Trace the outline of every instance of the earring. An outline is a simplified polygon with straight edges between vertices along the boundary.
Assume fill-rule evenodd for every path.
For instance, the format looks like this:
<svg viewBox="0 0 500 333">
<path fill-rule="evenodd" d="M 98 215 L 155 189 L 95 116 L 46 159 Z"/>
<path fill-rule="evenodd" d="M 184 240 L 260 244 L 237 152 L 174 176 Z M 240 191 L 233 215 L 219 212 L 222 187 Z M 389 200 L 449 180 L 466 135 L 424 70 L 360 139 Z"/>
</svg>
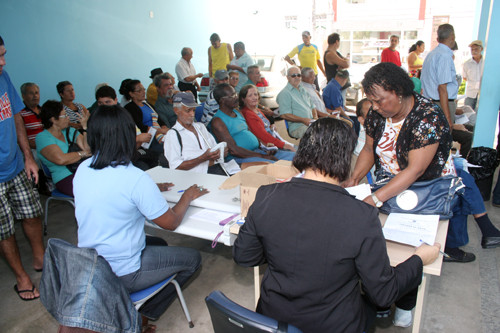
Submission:
<svg viewBox="0 0 500 333">
<path fill-rule="evenodd" d="M 399 96 L 399 104 L 402 104 L 402 96 Z"/>
</svg>

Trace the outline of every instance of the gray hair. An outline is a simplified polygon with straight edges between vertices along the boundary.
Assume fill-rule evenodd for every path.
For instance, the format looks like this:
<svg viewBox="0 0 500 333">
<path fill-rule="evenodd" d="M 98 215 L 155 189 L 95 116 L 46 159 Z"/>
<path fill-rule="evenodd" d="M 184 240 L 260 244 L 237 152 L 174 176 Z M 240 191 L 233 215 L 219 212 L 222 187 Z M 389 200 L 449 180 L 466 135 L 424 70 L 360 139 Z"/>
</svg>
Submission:
<svg viewBox="0 0 500 333">
<path fill-rule="evenodd" d="M 189 47 L 185 47 L 183 48 L 182 48 L 181 52 L 181 56 L 183 57 L 188 54 L 193 52 L 192 51 Z"/>
<path fill-rule="evenodd" d="M 23 84 L 22 84 L 20 88 L 21 94 L 24 95 L 25 95 L 27 89 L 34 86 L 38 88 L 40 87 L 35 83 L 31 82 L 27 82 Z"/>
<path fill-rule="evenodd" d="M 454 31 L 454 29 L 452 25 L 448 24 L 443 24 L 439 26 L 437 31 L 438 39 L 439 42 L 443 41 L 449 38 Z"/>
<path fill-rule="evenodd" d="M 292 66 L 288 68 L 287 72 L 287 76 L 291 75 L 290 74 L 290 71 L 293 69 L 298 69 L 299 71 L 300 73 L 300 71 L 299 67 L 295 66 Z"/>
<path fill-rule="evenodd" d="M 177 103 L 173 103 L 173 108 L 176 109 L 182 108 L 182 103 L 180 102 L 175 102 Z"/>
<path fill-rule="evenodd" d="M 170 80 L 171 78 L 169 74 L 167 73 L 161 73 L 163 74 L 158 74 L 154 76 L 153 81 L 154 85 L 159 88 L 161 85 L 162 80 Z"/>
<path fill-rule="evenodd" d="M 253 73 L 255 69 L 256 70 L 260 68 L 259 67 L 258 65 L 250 65 L 252 66 L 248 66 L 247 69 L 247 74 Z"/>
<path fill-rule="evenodd" d="M 243 42 L 239 41 L 240 42 L 236 42 L 234 45 L 234 49 L 240 49 L 244 51 L 245 50 L 245 46 Z"/>
<path fill-rule="evenodd" d="M 310 74 L 309 73 L 313 72 L 314 74 L 314 70 L 312 68 L 308 67 L 303 67 L 301 71 L 301 73 L 302 77 L 306 77 Z"/>
</svg>

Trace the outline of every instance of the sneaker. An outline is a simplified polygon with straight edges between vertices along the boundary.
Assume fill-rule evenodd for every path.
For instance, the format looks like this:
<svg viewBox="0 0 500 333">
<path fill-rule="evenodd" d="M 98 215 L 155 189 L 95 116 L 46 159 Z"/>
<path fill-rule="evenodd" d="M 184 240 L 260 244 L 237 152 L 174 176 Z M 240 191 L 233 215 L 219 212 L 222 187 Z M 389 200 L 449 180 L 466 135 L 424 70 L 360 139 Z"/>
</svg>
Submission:
<svg viewBox="0 0 500 333">
<path fill-rule="evenodd" d="M 412 324 L 413 319 L 411 310 L 404 310 L 397 307 L 396 308 L 395 313 L 393 321 L 394 326 L 403 327 L 403 328 L 410 327 Z"/>
<path fill-rule="evenodd" d="M 445 262 L 455 262 L 466 263 L 474 261 L 476 257 L 473 253 L 466 252 L 458 248 L 445 248 L 445 252 L 450 256 L 448 257 L 444 257 L 443 260 Z"/>
</svg>

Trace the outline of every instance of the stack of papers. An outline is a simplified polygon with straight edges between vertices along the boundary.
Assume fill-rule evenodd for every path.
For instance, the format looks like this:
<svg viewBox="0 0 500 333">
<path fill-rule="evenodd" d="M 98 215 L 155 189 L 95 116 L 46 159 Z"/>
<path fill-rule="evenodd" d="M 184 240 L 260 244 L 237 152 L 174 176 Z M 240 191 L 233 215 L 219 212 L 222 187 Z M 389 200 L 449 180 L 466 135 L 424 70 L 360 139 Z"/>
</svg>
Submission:
<svg viewBox="0 0 500 333">
<path fill-rule="evenodd" d="M 396 242 L 411 245 L 416 247 L 421 245 L 423 243 L 427 243 L 433 245 L 435 241 L 439 219 L 439 215 L 419 215 L 413 214 L 391 213 L 388 216 L 383 229 L 383 233 L 386 240 L 390 240 Z"/>
</svg>

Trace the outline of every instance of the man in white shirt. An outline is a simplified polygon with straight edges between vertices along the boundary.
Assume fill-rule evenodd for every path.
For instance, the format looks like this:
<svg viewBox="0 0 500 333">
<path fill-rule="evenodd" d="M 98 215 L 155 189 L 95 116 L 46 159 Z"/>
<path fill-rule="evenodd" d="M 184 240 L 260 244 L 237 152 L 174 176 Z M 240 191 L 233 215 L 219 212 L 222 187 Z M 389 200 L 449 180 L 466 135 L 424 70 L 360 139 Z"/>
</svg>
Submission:
<svg viewBox="0 0 500 333">
<path fill-rule="evenodd" d="M 466 82 L 466 88 L 465 92 L 466 98 L 464 104 L 469 105 L 472 109 L 476 108 L 478 92 L 479 92 L 481 78 L 482 76 L 483 65 L 482 50 L 483 50 L 482 41 L 478 40 L 474 40 L 469 46 L 471 50 L 472 58 L 466 61 L 463 65 L 463 70 L 462 74 L 463 78 Z"/>
<path fill-rule="evenodd" d="M 181 91 L 191 91 L 194 96 L 196 102 L 197 96 L 197 91 L 200 91 L 201 89 L 196 79 L 204 76 L 201 72 L 197 74 L 195 69 L 193 65 L 190 60 L 192 59 L 193 55 L 193 50 L 185 46 L 181 51 L 181 58 L 177 64 L 176 63 L 175 71 L 178 78 L 178 86 Z"/>
<path fill-rule="evenodd" d="M 167 132 L 164 142 L 164 153 L 169 163 L 170 169 L 188 170 L 200 173 L 207 173 L 208 169 L 220 156 L 219 150 L 212 152 L 209 150 L 216 145 L 216 141 L 203 124 L 195 122 L 195 109 L 198 105 L 195 101 L 193 95 L 189 92 L 182 92 L 175 95 L 173 99 L 174 111 L 177 115 L 177 121 L 170 131 Z"/>
<path fill-rule="evenodd" d="M 318 113 L 318 117 L 323 117 L 329 115 L 333 110 L 327 110 L 325 104 L 316 88 L 314 83 L 316 76 L 313 69 L 309 67 L 303 67 L 301 70 L 302 79 L 300 84 L 307 92 Z"/>
</svg>

